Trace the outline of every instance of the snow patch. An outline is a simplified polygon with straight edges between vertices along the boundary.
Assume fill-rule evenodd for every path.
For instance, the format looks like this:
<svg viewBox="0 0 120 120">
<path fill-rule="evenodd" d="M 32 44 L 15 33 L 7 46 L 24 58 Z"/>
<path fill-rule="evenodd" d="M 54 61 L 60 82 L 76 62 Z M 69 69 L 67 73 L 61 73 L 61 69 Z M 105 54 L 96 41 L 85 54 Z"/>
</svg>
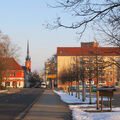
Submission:
<svg viewBox="0 0 120 120">
<path fill-rule="evenodd" d="M 55 91 L 54 89 L 54 92 L 60 96 L 61 100 L 65 102 L 70 104 L 71 103 L 81 103 L 83 104 L 75 105 L 69 105 L 69 108 L 72 110 L 73 120 L 120 120 L 120 107 L 114 108 L 113 107 L 112 112 L 86 112 L 86 110 L 89 111 L 95 111 L 96 109 L 96 104 L 88 104 L 89 102 L 89 97 L 88 93 L 86 96 L 86 100 L 84 102 L 81 100 L 82 96 L 80 94 L 80 99 L 79 99 L 75 97 L 75 93 L 74 92 L 73 96 L 67 94 L 62 91 Z M 92 102 L 95 103 L 96 103 L 96 97 L 95 95 L 91 95 L 93 96 L 92 98 Z M 105 101 L 109 100 L 107 98 L 103 98 L 104 102 Z M 103 108 L 103 110 L 109 110 L 109 108 Z"/>
</svg>

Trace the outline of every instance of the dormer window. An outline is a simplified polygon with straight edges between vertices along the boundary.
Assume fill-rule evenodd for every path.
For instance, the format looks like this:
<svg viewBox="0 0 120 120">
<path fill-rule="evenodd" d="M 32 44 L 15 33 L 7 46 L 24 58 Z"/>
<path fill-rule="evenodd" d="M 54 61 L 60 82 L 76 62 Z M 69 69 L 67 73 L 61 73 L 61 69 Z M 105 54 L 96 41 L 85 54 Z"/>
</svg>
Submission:
<svg viewBox="0 0 120 120">
<path fill-rule="evenodd" d="M 61 50 L 60 53 L 61 54 L 64 52 Z"/>
</svg>

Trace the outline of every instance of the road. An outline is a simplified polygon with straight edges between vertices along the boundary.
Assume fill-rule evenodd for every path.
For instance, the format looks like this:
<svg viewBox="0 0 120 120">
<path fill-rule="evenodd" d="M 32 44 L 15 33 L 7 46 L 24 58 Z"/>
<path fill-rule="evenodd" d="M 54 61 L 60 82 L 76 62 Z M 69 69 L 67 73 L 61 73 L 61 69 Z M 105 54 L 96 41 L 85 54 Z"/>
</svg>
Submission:
<svg viewBox="0 0 120 120">
<path fill-rule="evenodd" d="M 44 90 L 39 88 L 25 88 L 20 91 L 16 93 L 9 94 L 2 96 L 0 96 L 0 120 L 13 120 L 22 112 L 31 104 L 41 95 Z"/>
<path fill-rule="evenodd" d="M 70 110 L 69 109 L 68 105 L 60 100 L 60 97 L 53 92 L 53 91 L 49 89 L 45 89 L 43 93 L 37 101 L 32 107 L 27 114 L 22 120 L 72 120 L 72 115 Z"/>
</svg>

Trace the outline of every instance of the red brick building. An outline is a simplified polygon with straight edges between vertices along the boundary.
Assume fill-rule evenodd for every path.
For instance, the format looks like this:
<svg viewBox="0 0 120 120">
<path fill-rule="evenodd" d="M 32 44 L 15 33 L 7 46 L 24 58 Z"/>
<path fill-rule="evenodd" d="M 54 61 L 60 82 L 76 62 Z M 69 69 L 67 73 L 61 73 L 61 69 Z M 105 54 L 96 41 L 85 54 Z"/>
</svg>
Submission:
<svg viewBox="0 0 120 120">
<path fill-rule="evenodd" d="M 24 72 L 22 68 L 16 61 L 14 58 L 2 58 L 3 63 L 5 68 L 4 69 L 2 72 L 2 85 L 7 87 L 18 88 L 23 88 L 24 86 Z"/>
</svg>

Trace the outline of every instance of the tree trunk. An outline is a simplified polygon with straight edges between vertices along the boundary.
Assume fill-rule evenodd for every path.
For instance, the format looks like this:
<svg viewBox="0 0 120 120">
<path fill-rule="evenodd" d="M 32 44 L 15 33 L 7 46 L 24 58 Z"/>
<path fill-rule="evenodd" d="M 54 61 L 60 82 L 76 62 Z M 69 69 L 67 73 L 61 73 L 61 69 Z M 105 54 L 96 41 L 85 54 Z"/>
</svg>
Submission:
<svg viewBox="0 0 120 120">
<path fill-rule="evenodd" d="M 78 82 L 78 99 L 80 99 L 80 93 L 79 84 L 79 80 Z"/>
<path fill-rule="evenodd" d="M 66 83 L 66 93 L 68 93 L 68 89 L 67 82 Z"/>
<path fill-rule="evenodd" d="M 65 89 L 65 82 L 64 85 L 64 92 L 66 92 Z"/>
<path fill-rule="evenodd" d="M 120 80 L 118 80 L 118 87 L 120 87 Z M 120 79 L 120 78 L 119 77 L 119 79 Z"/>
<path fill-rule="evenodd" d="M 85 84 L 84 86 L 85 82 L 83 80 L 82 83 L 82 101 L 85 101 Z"/>
<path fill-rule="evenodd" d="M 76 98 L 77 96 L 77 79 L 76 81 Z"/>
<path fill-rule="evenodd" d="M 2 86 L 2 73 L 0 73 L 0 89 Z"/>
<path fill-rule="evenodd" d="M 99 109 L 99 91 L 97 90 L 97 109 Z M 99 82 L 97 85 L 97 89 L 99 88 Z"/>
<path fill-rule="evenodd" d="M 91 79 L 89 82 L 90 95 L 89 98 L 89 104 L 93 103 L 92 102 L 92 98 L 91 100 L 92 96 L 91 98 L 92 94 L 92 90 L 91 85 L 92 87 L 91 83 Z"/>
<path fill-rule="evenodd" d="M 72 84 L 72 80 L 71 82 L 71 94 L 73 97 L 73 91 Z"/>
<path fill-rule="evenodd" d="M 68 91 L 70 96 L 70 83 L 69 81 L 69 86 Z"/>
</svg>

